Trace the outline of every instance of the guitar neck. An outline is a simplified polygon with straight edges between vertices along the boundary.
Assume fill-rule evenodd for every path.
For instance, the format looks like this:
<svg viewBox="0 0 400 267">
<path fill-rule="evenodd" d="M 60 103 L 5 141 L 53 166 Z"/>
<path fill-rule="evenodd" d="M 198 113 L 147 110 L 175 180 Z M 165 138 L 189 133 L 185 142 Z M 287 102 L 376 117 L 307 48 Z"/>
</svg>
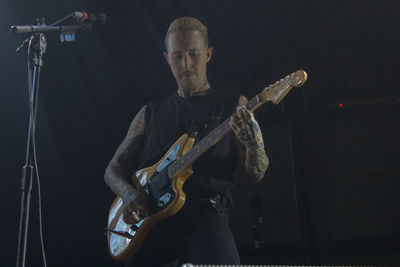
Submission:
<svg viewBox="0 0 400 267">
<path fill-rule="evenodd" d="M 185 154 L 175 162 L 169 166 L 168 170 L 168 174 L 171 179 L 181 172 L 184 169 L 190 166 L 202 155 L 218 142 L 227 134 L 229 133 L 231 129 L 230 122 L 233 114 L 221 124 L 213 130 L 201 140 L 193 146 L 191 150 Z M 253 111 L 263 104 L 257 95 L 250 100 L 246 103 L 246 108 Z"/>
</svg>

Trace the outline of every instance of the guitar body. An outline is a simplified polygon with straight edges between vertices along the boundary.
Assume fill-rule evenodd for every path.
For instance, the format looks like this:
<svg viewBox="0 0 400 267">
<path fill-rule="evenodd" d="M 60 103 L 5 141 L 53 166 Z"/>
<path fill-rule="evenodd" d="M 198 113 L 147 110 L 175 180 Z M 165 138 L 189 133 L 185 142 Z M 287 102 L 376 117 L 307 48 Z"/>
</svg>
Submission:
<svg viewBox="0 0 400 267">
<path fill-rule="evenodd" d="M 170 164 L 178 159 L 192 148 L 194 142 L 194 138 L 189 138 L 187 134 L 183 134 L 172 146 L 159 162 L 152 166 L 137 171 L 132 177 L 132 182 L 137 190 L 141 191 L 148 197 L 150 204 L 150 215 L 143 217 L 136 225 L 127 224 L 123 219 L 123 207 L 121 197 L 116 197 L 110 208 L 108 220 L 108 228 L 114 231 L 107 231 L 108 247 L 109 252 L 112 257 L 117 260 L 124 261 L 131 257 L 135 254 L 154 225 L 163 220 L 177 213 L 183 207 L 186 197 L 183 191 L 183 185 L 187 178 L 193 174 L 192 168 L 190 167 L 184 169 L 176 176 L 169 180 L 166 172 L 167 168 Z"/>
</svg>

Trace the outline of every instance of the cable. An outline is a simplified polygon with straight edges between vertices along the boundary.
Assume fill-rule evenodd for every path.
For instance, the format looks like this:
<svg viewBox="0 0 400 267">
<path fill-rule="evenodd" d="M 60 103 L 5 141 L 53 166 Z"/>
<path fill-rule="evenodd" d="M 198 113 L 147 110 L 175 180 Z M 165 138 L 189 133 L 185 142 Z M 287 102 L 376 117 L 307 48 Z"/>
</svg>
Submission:
<svg viewBox="0 0 400 267">
<path fill-rule="evenodd" d="M 32 134 L 33 138 L 33 143 L 32 141 L 33 147 L 34 163 L 36 172 L 38 191 L 38 203 L 39 221 L 40 241 L 41 241 L 42 255 L 43 259 L 44 267 L 47 267 L 47 263 L 46 258 L 44 245 L 43 230 L 42 216 L 41 191 L 40 181 L 38 167 L 37 159 L 36 146 L 36 142 L 35 129 Z"/>
<path fill-rule="evenodd" d="M 73 16 L 74 14 L 73 12 L 69 14 L 63 18 L 47 26 L 55 26 L 60 23 Z"/>
</svg>

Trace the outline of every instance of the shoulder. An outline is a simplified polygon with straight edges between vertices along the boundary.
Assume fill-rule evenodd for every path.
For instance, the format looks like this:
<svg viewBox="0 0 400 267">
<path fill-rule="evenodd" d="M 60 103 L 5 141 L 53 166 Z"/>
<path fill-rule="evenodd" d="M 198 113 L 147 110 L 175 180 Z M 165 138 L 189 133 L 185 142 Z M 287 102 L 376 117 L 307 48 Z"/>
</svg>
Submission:
<svg viewBox="0 0 400 267">
<path fill-rule="evenodd" d="M 210 91 L 210 96 L 214 98 L 227 104 L 232 104 L 236 105 L 241 95 L 238 89 L 230 87 L 216 87 L 218 88 L 213 88 L 211 92 Z"/>
<path fill-rule="evenodd" d="M 161 108 L 172 103 L 175 96 L 174 95 L 172 96 L 158 100 L 153 101 L 146 104 L 146 110 L 150 110 L 157 109 Z"/>
<path fill-rule="evenodd" d="M 144 128 L 144 124 L 146 109 L 146 105 L 145 105 L 141 107 L 141 108 L 137 113 L 133 119 L 129 127 L 128 134 L 128 135 L 133 132 L 139 133 L 143 132 Z"/>
<path fill-rule="evenodd" d="M 229 99 L 235 102 L 235 105 L 240 106 L 245 105 L 248 101 L 247 97 L 240 93 L 239 89 L 231 87 L 226 87 L 228 88 L 218 88 L 214 89 L 215 94 L 216 94 L 226 99 Z"/>
<path fill-rule="evenodd" d="M 172 95 L 172 96 L 162 99 L 150 102 L 145 105 L 145 111 L 144 116 L 146 123 L 147 124 L 156 118 L 161 119 L 165 117 L 166 115 L 170 114 L 170 111 L 175 109 L 175 95 Z"/>
<path fill-rule="evenodd" d="M 216 95 L 223 97 L 236 97 L 240 96 L 240 93 L 238 89 L 233 87 L 213 87 L 210 93 Z"/>
</svg>

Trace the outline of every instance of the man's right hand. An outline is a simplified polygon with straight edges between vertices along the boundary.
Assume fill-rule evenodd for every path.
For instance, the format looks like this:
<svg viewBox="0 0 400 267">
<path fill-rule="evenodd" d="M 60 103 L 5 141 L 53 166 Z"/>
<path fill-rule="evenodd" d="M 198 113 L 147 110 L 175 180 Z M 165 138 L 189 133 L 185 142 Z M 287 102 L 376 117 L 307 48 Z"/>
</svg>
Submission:
<svg viewBox="0 0 400 267">
<path fill-rule="evenodd" d="M 126 191 L 120 196 L 123 202 L 123 207 L 124 221 L 129 224 L 135 224 L 140 221 L 141 217 L 143 217 L 143 215 L 147 215 L 149 211 L 148 209 L 147 200 L 145 196 L 140 192 L 132 188 Z"/>
</svg>

